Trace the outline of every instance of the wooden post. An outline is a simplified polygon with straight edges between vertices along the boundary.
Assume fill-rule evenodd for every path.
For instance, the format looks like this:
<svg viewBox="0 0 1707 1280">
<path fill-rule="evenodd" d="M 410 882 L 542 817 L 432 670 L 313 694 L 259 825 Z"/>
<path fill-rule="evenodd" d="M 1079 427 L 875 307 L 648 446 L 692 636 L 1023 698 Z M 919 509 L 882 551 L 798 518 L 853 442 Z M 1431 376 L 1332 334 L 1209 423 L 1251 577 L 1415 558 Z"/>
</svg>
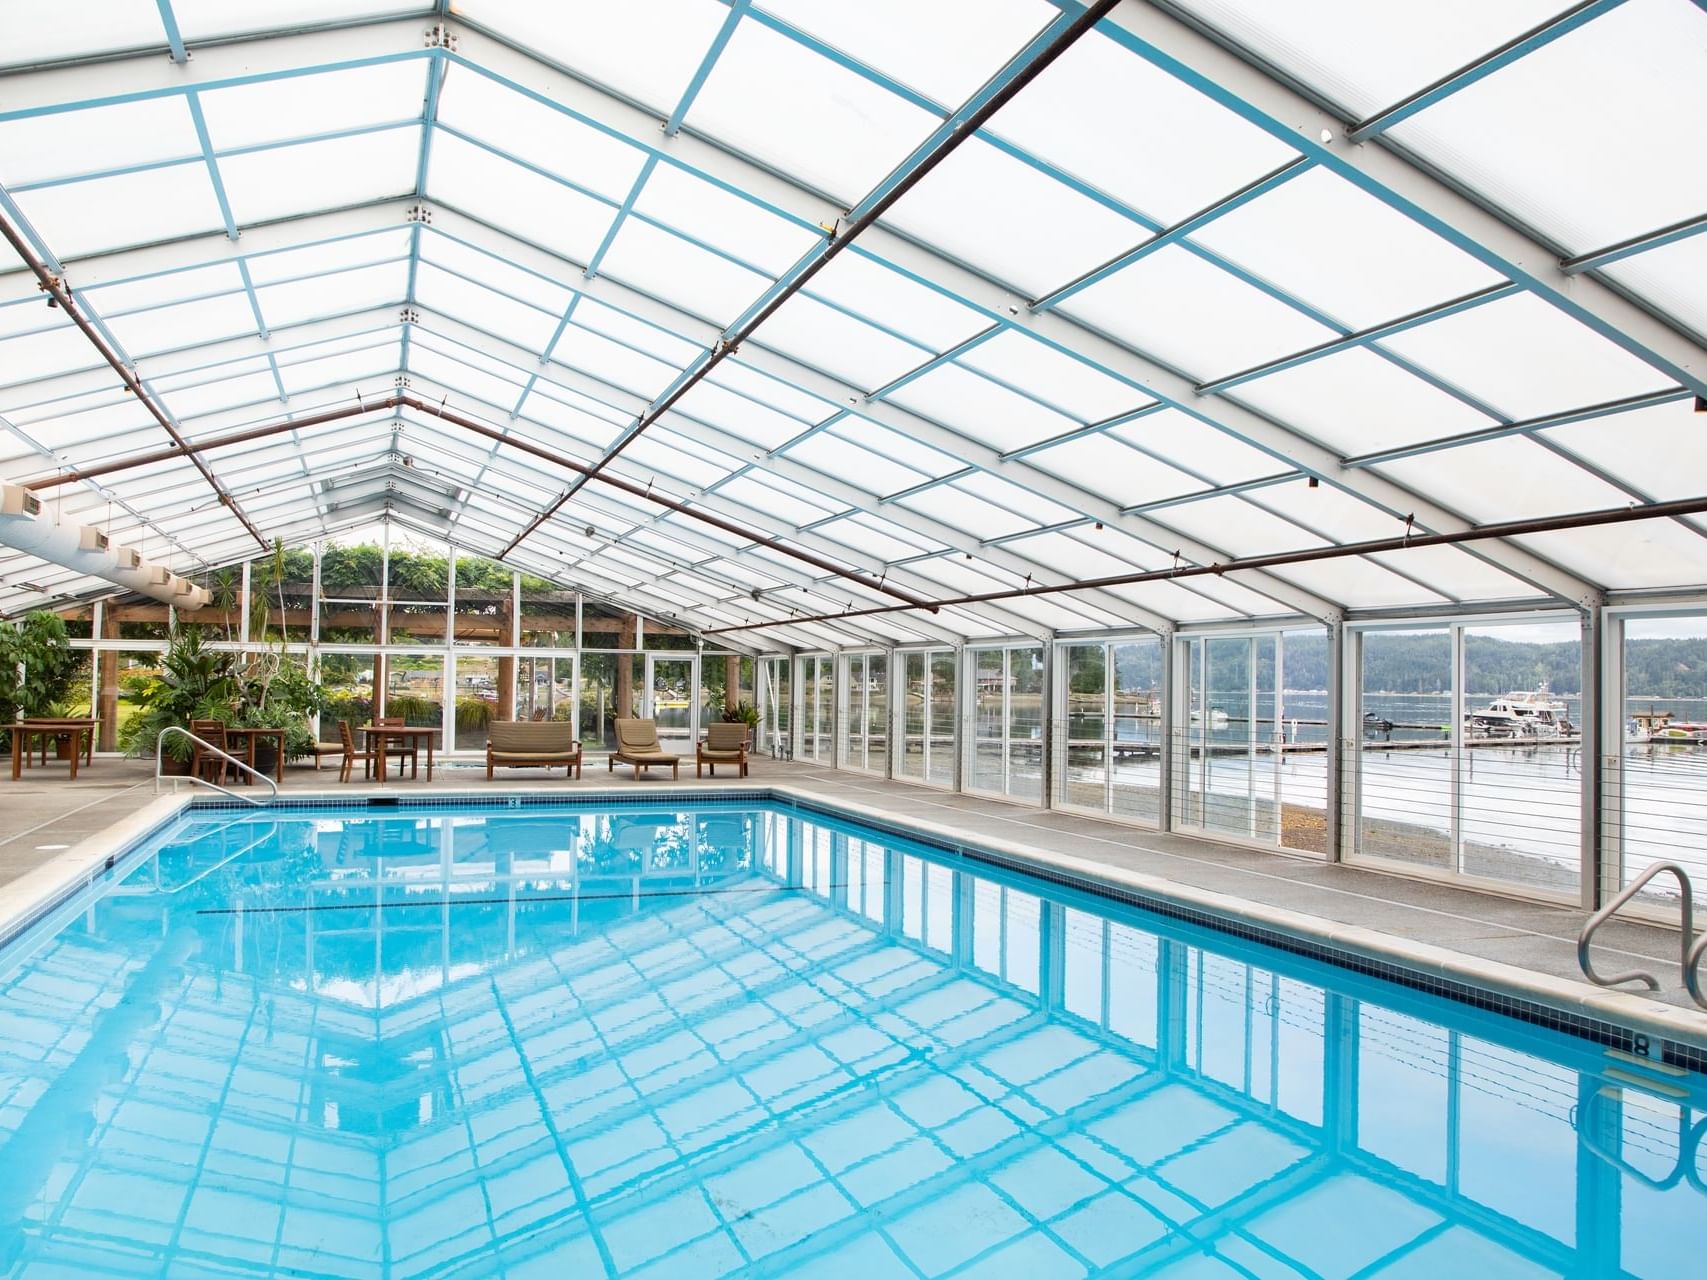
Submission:
<svg viewBox="0 0 1707 1280">
<path fill-rule="evenodd" d="M 738 656 L 731 655 L 724 658 L 725 678 L 724 711 L 732 713 L 738 709 L 739 699 L 740 660 Z"/>
<path fill-rule="evenodd" d="M 516 673 L 517 659 L 513 656 L 502 656 L 498 659 L 496 720 L 511 721 L 515 719 L 516 697 Z"/>
<path fill-rule="evenodd" d="M 633 661 L 630 652 L 620 652 L 615 656 L 616 676 L 616 713 L 619 718 L 626 718 L 635 714 L 633 682 Z M 635 649 L 637 641 L 635 615 L 626 612 L 622 617 L 619 638 L 619 649 L 626 651 Z"/>
<path fill-rule="evenodd" d="M 98 705 L 94 712 L 99 719 L 98 734 L 98 750 L 106 752 L 117 750 L 116 738 L 118 727 L 118 685 L 119 653 L 110 649 L 104 649 L 99 653 L 98 690 Z M 102 610 L 101 640 L 119 639 L 119 622 L 112 604 L 108 602 Z"/>
</svg>

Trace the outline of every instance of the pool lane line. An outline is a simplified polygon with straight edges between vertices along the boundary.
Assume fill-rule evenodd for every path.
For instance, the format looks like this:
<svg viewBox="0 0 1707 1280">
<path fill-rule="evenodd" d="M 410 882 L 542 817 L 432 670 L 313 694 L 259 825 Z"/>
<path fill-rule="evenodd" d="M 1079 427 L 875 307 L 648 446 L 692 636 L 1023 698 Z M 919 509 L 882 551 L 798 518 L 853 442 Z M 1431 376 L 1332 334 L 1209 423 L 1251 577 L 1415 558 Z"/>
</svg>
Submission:
<svg viewBox="0 0 1707 1280">
<path fill-rule="evenodd" d="M 742 887 L 663 890 L 644 892 L 533 895 L 489 898 L 442 898 L 433 900 L 306 905 L 208 908 L 197 909 L 197 915 L 272 914 L 430 907 L 437 908 L 456 905 L 500 905 L 563 901 L 633 901 L 640 898 L 696 897 L 750 893 L 818 893 L 819 889 L 806 886 L 771 885 Z M 823 886 L 826 889 L 847 889 L 849 884 Z"/>
</svg>

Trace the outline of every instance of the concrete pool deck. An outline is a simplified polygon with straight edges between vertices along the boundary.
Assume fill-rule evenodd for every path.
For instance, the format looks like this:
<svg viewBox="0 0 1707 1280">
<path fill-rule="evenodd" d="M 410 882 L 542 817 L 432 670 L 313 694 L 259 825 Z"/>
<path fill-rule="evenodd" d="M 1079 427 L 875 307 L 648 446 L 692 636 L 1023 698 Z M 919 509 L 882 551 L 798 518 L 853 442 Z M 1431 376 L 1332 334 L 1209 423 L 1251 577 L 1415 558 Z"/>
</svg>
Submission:
<svg viewBox="0 0 1707 1280">
<path fill-rule="evenodd" d="M 1693 1006 L 1677 975 L 1678 932 L 1638 922 L 1615 919 L 1597 935 L 1595 953 L 1603 969 L 1644 968 L 1656 973 L 1663 987 L 1651 997 L 1632 986 L 1608 990 L 1585 982 L 1576 963 L 1576 940 L 1585 912 L 1342 864 L 1165 833 L 825 768 L 756 758 L 748 780 L 728 775 L 696 782 L 688 768 L 677 785 L 664 774 L 637 785 L 623 768 L 612 774 L 596 759 L 579 783 L 520 769 L 487 782 L 482 768 L 440 766 L 434 781 L 339 786 L 336 769 L 287 768 L 285 794 L 398 795 L 500 790 L 572 794 L 597 790 L 786 787 L 799 794 L 1046 865 L 1225 909 L 1285 929 L 1307 920 L 1315 937 L 1363 954 L 1383 956 L 1502 992 L 1522 989 L 1533 999 L 1610 1022 L 1655 1028 L 1668 1037 L 1707 1048 L 1707 1015 Z M 0 900 L 34 892 L 51 879 L 77 876 L 104 833 L 129 826 L 156 800 L 151 763 L 100 759 L 73 784 L 53 766 L 28 772 L 18 783 L 0 779 Z"/>
</svg>

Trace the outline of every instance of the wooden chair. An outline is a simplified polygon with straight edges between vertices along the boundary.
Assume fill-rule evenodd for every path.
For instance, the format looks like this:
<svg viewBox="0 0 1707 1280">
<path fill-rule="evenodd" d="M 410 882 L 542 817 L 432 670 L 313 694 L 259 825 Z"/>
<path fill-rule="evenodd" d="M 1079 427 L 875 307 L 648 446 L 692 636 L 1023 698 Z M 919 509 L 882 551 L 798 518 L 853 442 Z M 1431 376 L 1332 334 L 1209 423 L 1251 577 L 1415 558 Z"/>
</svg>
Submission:
<svg viewBox="0 0 1707 1280">
<path fill-rule="evenodd" d="M 202 741 L 219 751 L 230 754 L 226 733 L 226 727 L 221 721 L 206 719 L 191 719 L 188 732 L 201 741 L 192 744 L 191 774 L 222 786 L 228 774 L 234 772 L 228 761 L 203 746 Z"/>
<path fill-rule="evenodd" d="M 308 753 L 313 757 L 315 771 L 320 771 L 322 759 L 329 756 L 342 757 L 346 752 L 346 745 L 341 741 L 316 741 L 310 748 Z"/>
<path fill-rule="evenodd" d="M 411 769 L 412 776 L 418 776 L 419 754 L 416 746 L 400 743 L 387 743 L 384 755 L 389 759 L 407 760 Z M 375 717 L 374 724 L 379 727 L 406 727 L 406 719 L 401 716 Z M 379 768 L 386 768 L 386 763 L 378 759 L 376 754 L 375 765 Z"/>
<path fill-rule="evenodd" d="M 359 760 L 364 764 L 364 778 L 370 775 L 374 757 L 371 747 L 357 745 L 348 720 L 340 720 L 339 725 L 341 740 L 340 748 L 343 754 L 340 770 L 340 783 L 351 782 L 354 764 Z"/>
<path fill-rule="evenodd" d="M 704 777 L 702 770 L 708 767 L 714 778 L 716 764 L 737 765 L 740 777 L 748 777 L 748 745 L 749 727 L 743 722 L 720 722 L 708 725 L 705 738 L 696 745 L 696 777 Z"/>
<path fill-rule="evenodd" d="M 618 718 L 615 722 L 617 747 L 608 758 L 608 769 L 613 772 L 616 763 L 621 762 L 632 766 L 636 780 L 642 777 L 648 767 L 667 765 L 672 768 L 672 778 L 679 777 L 679 756 L 663 751 L 658 739 L 655 720 Z"/>
</svg>

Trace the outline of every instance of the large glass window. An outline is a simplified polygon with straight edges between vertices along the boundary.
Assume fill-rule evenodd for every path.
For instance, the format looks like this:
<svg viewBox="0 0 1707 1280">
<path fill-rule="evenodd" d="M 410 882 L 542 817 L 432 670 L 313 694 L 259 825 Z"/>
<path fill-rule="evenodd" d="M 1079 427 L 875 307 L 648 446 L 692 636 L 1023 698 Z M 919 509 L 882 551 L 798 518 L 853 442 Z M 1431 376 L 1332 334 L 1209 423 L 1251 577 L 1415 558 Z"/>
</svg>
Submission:
<svg viewBox="0 0 1707 1280">
<path fill-rule="evenodd" d="M 1149 637 L 1125 641 L 1069 644 L 1058 649 L 1061 712 L 1057 719 L 1056 803 L 1066 807 L 1119 815 L 1154 824 L 1159 818 L 1160 734 L 1162 645 L 1159 638 Z"/>
<path fill-rule="evenodd" d="M 855 653 L 844 657 L 844 698 L 842 708 L 839 760 L 840 766 L 865 771 L 883 772 L 888 744 L 887 709 L 887 657 L 881 653 Z"/>
<path fill-rule="evenodd" d="M 1036 803 L 1042 799 L 1044 659 L 1041 647 L 1034 645 L 970 650 L 968 662 L 974 685 L 969 789 Z"/>
<path fill-rule="evenodd" d="M 634 678 L 635 655 L 610 653 L 594 653 L 581 655 L 579 678 L 579 734 L 585 751 L 607 751 L 615 747 L 614 721 L 618 718 L 629 718 L 638 714 L 637 693 L 640 685 Z"/>
<path fill-rule="evenodd" d="M 509 657 L 488 657 L 459 652 L 454 658 L 455 679 L 452 747 L 457 750 L 483 750 L 487 742 L 489 725 L 495 720 L 506 721 L 517 719 L 515 689 L 517 659 Z"/>
<path fill-rule="evenodd" d="M 772 657 L 759 660 L 760 737 L 758 746 L 786 758 L 792 755 L 792 741 L 790 737 L 792 714 L 792 659 Z"/>
<path fill-rule="evenodd" d="M 957 664 L 952 649 L 906 651 L 897 655 L 900 682 L 895 696 L 901 699 L 902 744 L 897 776 L 938 786 L 952 786 L 955 744 L 955 685 Z"/>
<path fill-rule="evenodd" d="M 387 562 L 386 619 L 386 641 L 395 644 L 444 644 L 446 633 L 450 572 L 449 549 L 443 544 L 394 529 L 391 535 Z"/>
<path fill-rule="evenodd" d="M 519 581 L 521 609 L 520 644 L 527 646 L 570 649 L 576 646 L 576 615 L 577 593 L 571 590 L 561 589 L 543 579 L 523 572 Z"/>
<path fill-rule="evenodd" d="M 1455 624 L 1425 629 L 1365 632 L 1361 637 L 1361 742 L 1354 754 L 1358 816 L 1355 855 L 1548 891 L 1574 893 L 1580 879 L 1581 701 L 1582 639 L 1577 621 L 1544 619 L 1523 623 Z"/>
<path fill-rule="evenodd" d="M 454 642 L 458 645 L 509 645 L 513 643 L 512 628 L 514 617 L 514 574 L 508 567 L 498 562 L 458 551 L 455 564 Z"/>
<path fill-rule="evenodd" d="M 832 763 L 832 729 L 834 714 L 834 661 L 830 654 L 812 654 L 799 657 L 800 735 L 797 745 L 797 758 L 828 764 Z"/>
<path fill-rule="evenodd" d="M 1707 906 L 1698 884 L 1707 877 L 1707 854 L 1698 838 L 1707 809 L 1707 613 L 1614 618 L 1609 625 L 1609 646 L 1614 646 L 1621 671 L 1621 708 L 1610 709 L 1603 754 L 1608 758 L 1603 799 L 1606 814 L 1607 892 L 1616 892 L 1660 861 L 1678 862 L 1697 880 L 1696 925 L 1707 919 Z M 1679 887 L 1670 876 L 1660 876 L 1644 892 L 1644 898 L 1663 906 L 1667 917 L 1675 922 Z"/>
</svg>

